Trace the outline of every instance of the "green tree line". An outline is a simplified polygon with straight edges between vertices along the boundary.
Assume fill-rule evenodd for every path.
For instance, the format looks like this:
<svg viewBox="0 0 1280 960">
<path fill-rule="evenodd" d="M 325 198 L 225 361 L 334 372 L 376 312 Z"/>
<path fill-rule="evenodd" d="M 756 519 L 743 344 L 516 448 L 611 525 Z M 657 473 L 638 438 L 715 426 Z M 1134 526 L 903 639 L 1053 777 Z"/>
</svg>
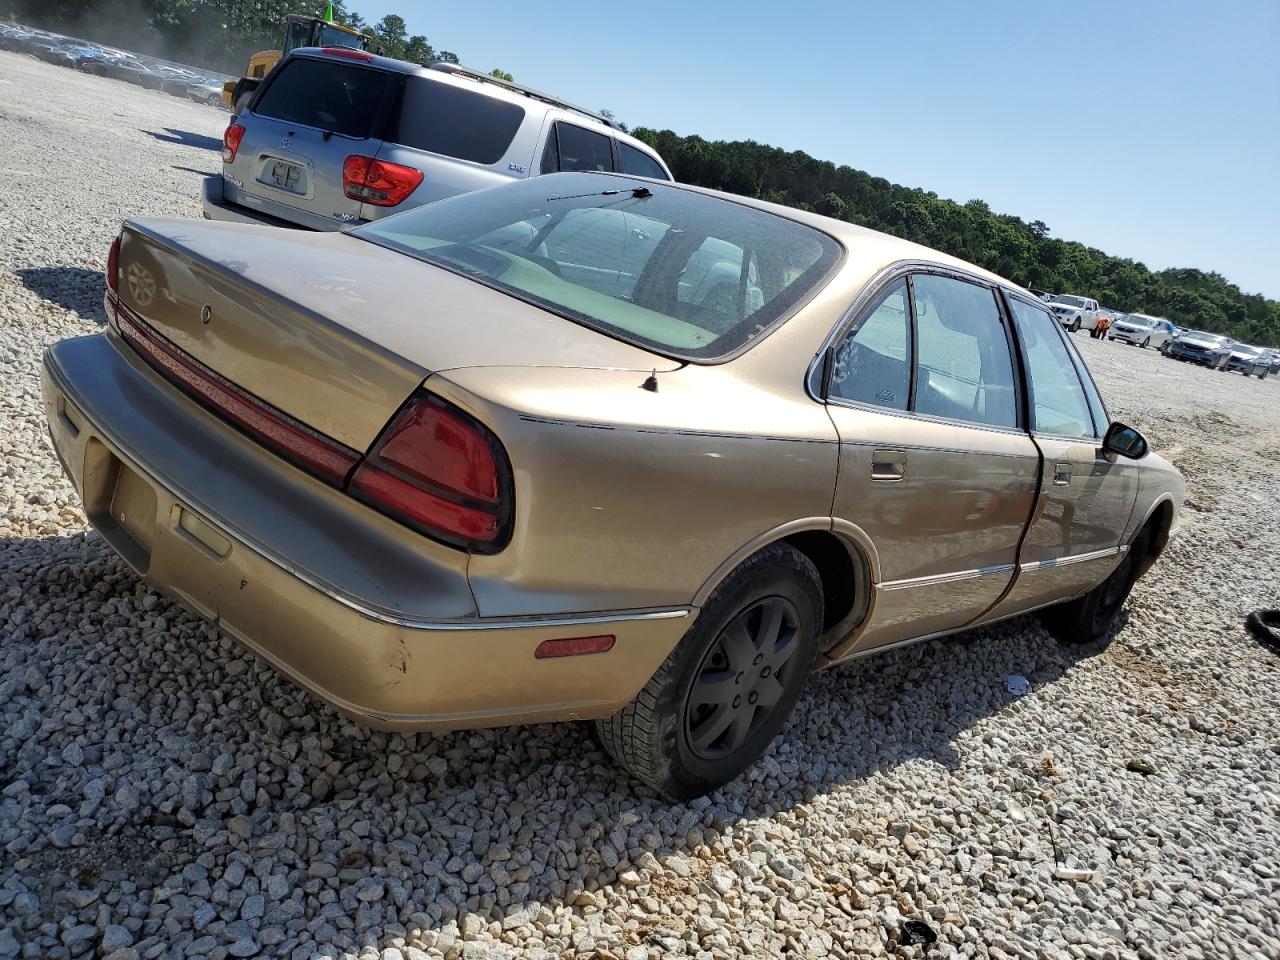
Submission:
<svg viewBox="0 0 1280 960">
<path fill-rule="evenodd" d="M 642 128 L 634 132 L 661 152 L 678 180 L 815 211 L 925 244 L 978 264 L 1029 287 L 1093 297 L 1103 304 L 1123 310 L 1167 317 L 1179 325 L 1223 333 L 1253 343 L 1280 345 L 1280 302 L 1244 292 L 1217 273 L 1182 267 L 1154 272 L 1139 261 L 1109 255 L 1099 249 L 1051 236 L 1046 223 L 994 212 L 981 200 L 958 203 L 921 189 L 902 186 L 860 170 L 750 141 L 709 141 L 695 135 L 681 136 L 669 130 Z M 280 46 L 286 14 L 324 14 L 325 0 L 0 0 L 0 13 L 11 12 L 16 20 L 235 75 L 241 73 L 250 53 Z M 333 0 L 334 19 L 375 36 L 384 54 L 421 63 L 439 60 L 458 62 L 458 54 L 437 48 L 423 35 L 409 35 L 405 21 L 393 13 L 370 25 L 340 0 Z M 493 75 L 509 80 L 511 75 L 495 67 Z"/>
<path fill-rule="evenodd" d="M 671 131 L 642 128 L 631 131 L 659 151 L 678 180 L 813 211 L 915 241 L 970 261 L 1031 288 L 1086 296 L 1120 310 L 1165 317 L 1182 326 L 1222 333 L 1250 343 L 1280 346 L 1280 302 L 1244 292 L 1217 273 L 1187 267 L 1153 271 L 1140 262 L 1111 255 L 1083 244 L 1050 236 L 1047 224 L 994 212 L 981 200 L 958 203 L 921 189 L 901 186 L 852 167 L 821 161 L 799 151 L 790 152 L 751 141 L 709 141 L 695 135 L 681 136 Z"/>
</svg>

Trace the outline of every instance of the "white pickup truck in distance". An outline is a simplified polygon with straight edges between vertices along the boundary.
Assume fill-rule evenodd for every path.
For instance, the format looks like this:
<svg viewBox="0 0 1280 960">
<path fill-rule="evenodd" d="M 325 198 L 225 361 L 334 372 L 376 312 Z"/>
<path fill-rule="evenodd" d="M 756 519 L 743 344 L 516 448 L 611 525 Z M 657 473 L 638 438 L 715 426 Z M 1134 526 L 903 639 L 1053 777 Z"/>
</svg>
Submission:
<svg viewBox="0 0 1280 960">
<path fill-rule="evenodd" d="M 1048 303 L 1055 316 L 1069 332 L 1076 332 L 1081 329 L 1092 330 L 1096 327 L 1099 319 L 1099 303 L 1093 299 L 1072 295 L 1058 294 Z"/>
</svg>

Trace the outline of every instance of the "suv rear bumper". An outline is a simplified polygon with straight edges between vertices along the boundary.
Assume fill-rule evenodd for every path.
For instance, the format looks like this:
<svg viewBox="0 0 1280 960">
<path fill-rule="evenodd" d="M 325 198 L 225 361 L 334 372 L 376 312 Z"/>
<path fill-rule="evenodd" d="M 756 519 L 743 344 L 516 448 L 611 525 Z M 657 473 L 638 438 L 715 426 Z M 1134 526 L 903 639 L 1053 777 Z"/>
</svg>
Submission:
<svg viewBox="0 0 1280 960">
<path fill-rule="evenodd" d="M 205 177 L 202 187 L 202 205 L 204 218 L 217 221 L 292 228 L 293 229 L 307 229 L 298 224 L 239 206 L 227 200 L 224 194 L 224 183 L 222 174 L 216 174 Z"/>
<path fill-rule="evenodd" d="M 278 227 L 298 230 L 335 231 L 359 225 L 365 221 L 355 220 L 344 224 L 296 211 L 296 217 L 305 218 L 312 222 L 306 222 L 284 216 L 277 216 L 266 210 L 253 209 L 234 202 L 227 197 L 223 175 L 215 174 L 205 178 L 202 187 L 202 206 L 204 218 L 211 220 Z M 288 206 L 260 199 L 254 199 L 259 203 L 279 209 L 282 213 L 289 210 Z"/>
<path fill-rule="evenodd" d="M 148 583 L 210 620 L 291 679 L 364 725 L 403 730 L 450 729 L 608 716 L 625 704 L 644 685 L 688 627 L 690 608 L 610 611 L 535 618 L 477 618 L 466 577 L 465 554 L 438 556 L 425 546 L 420 554 L 351 514 L 348 498 L 279 461 L 161 381 L 110 334 L 60 342 L 45 353 L 42 375 L 45 411 L 54 448 L 95 529 Z M 603 635 L 617 638 L 609 653 L 536 660 L 534 650 L 543 640 Z"/>
</svg>

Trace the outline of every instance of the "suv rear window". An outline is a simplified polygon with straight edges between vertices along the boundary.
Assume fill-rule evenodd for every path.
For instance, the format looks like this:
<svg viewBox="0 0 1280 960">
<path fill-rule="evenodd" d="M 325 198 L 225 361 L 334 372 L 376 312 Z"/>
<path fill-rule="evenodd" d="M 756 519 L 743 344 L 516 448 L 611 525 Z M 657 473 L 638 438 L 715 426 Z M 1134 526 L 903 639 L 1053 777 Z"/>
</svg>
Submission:
<svg viewBox="0 0 1280 960">
<path fill-rule="evenodd" d="M 646 153 L 626 143 L 618 142 L 619 152 L 620 172 L 657 179 L 668 180 L 668 176 L 658 163 Z"/>
<path fill-rule="evenodd" d="M 359 139 L 368 138 L 378 105 L 390 77 L 385 72 L 326 61 L 298 58 L 286 63 L 270 83 L 252 109 L 255 114 Z"/>
<path fill-rule="evenodd" d="M 525 111 L 521 106 L 426 78 L 411 76 L 406 79 L 401 108 L 388 140 L 404 146 L 486 165 L 499 161 L 510 146 L 525 116 Z"/>
</svg>

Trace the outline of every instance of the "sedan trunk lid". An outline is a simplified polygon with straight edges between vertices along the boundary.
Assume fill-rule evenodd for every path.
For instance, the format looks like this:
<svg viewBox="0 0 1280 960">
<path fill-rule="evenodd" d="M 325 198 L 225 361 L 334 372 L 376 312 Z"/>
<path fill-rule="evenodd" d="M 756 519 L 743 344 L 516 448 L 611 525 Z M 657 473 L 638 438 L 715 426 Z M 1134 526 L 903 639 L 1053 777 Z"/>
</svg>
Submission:
<svg viewBox="0 0 1280 960">
<path fill-rule="evenodd" d="M 266 227 L 187 220 L 128 221 L 122 234 L 120 297 L 124 304 L 175 346 L 237 386 L 323 434 L 355 450 L 365 451 L 412 391 L 432 372 L 475 366 L 612 368 L 644 372 L 676 369 L 678 363 L 614 339 L 452 273 L 388 249 L 338 233 L 304 233 Z"/>
</svg>

